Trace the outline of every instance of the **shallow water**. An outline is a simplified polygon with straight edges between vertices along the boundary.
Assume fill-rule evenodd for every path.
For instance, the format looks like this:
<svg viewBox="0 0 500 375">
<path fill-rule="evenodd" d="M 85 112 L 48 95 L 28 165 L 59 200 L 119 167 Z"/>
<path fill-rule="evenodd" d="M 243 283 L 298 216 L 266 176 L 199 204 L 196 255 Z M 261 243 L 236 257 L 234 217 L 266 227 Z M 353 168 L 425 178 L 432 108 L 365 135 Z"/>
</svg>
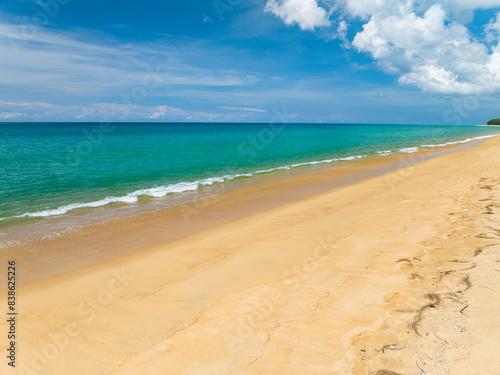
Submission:
<svg viewBox="0 0 500 375">
<path fill-rule="evenodd" d="M 496 128 L 465 126 L 369 125 L 343 125 L 293 124 L 277 122 L 266 124 L 132 123 L 101 124 L 97 123 L 0 123 L 0 226 L 52 217 L 68 215 L 91 209 L 98 209 L 104 218 L 107 214 L 101 207 L 114 207 L 118 204 L 134 204 L 142 199 L 161 198 L 165 204 L 178 204 L 180 197 L 203 187 L 226 183 L 230 181 L 249 179 L 278 171 L 363 158 L 372 155 L 386 155 L 398 152 L 412 153 L 423 147 L 454 143 L 500 133 Z"/>
</svg>

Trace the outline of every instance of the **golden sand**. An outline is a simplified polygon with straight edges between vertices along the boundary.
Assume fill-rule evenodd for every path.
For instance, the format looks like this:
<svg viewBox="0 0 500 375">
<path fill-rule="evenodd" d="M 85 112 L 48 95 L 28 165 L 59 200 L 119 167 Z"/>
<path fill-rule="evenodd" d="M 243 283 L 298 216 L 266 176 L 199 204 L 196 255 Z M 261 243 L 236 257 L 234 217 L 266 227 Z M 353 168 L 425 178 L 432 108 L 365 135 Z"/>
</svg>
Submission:
<svg viewBox="0 0 500 375">
<path fill-rule="evenodd" d="M 8 368 L 5 356 L 0 359 L 1 374 L 378 374 L 468 374 L 499 373 L 500 361 L 496 350 L 500 344 L 500 212 L 500 136 L 474 147 L 432 159 L 393 172 L 262 212 L 161 245 L 18 287 L 18 354 L 16 371 Z M 8 332 L 5 318 L 0 324 L 0 332 Z M 4 291 L 0 301 L 8 301 Z"/>
</svg>

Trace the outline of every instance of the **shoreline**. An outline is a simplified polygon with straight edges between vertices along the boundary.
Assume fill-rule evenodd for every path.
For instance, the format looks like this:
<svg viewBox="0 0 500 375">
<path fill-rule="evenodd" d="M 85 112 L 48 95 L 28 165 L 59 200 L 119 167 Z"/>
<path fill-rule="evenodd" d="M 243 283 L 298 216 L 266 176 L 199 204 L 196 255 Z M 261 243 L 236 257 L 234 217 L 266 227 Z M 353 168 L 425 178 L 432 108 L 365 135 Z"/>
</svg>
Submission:
<svg viewBox="0 0 500 375">
<path fill-rule="evenodd" d="M 114 195 L 97 198 L 93 201 L 87 202 L 71 202 L 55 208 L 47 208 L 40 211 L 30 212 L 10 217 L 0 218 L 0 228 L 8 228 L 35 223 L 45 219 L 54 219 L 89 213 L 105 207 L 128 206 L 139 202 L 138 206 L 145 206 L 144 202 L 166 197 L 170 195 L 174 197 L 192 192 L 192 185 L 197 185 L 194 191 L 208 189 L 215 185 L 230 185 L 234 183 L 244 185 L 243 181 L 254 180 L 265 179 L 279 174 L 284 171 L 291 175 L 304 174 L 303 169 L 317 167 L 331 168 L 345 162 L 355 161 L 359 159 L 364 160 L 380 156 L 395 156 L 420 152 L 425 153 L 491 138 L 499 135 L 487 135 L 474 137 L 463 140 L 450 141 L 440 144 L 410 146 L 396 150 L 370 152 L 367 154 L 338 157 L 331 159 L 298 162 L 294 164 L 287 164 L 272 167 L 268 169 L 248 171 L 234 171 L 230 175 L 201 177 L 195 181 L 180 181 L 147 188 L 143 187 L 124 195 Z M 182 190 L 171 189 L 182 184 L 191 185 Z M 156 189 L 163 189 L 163 192 L 157 192 Z M 160 193 L 165 195 L 154 195 Z M 181 200 L 174 205 L 178 204 Z"/>
<path fill-rule="evenodd" d="M 358 160 L 347 161 L 332 165 L 309 166 L 292 171 L 278 171 L 273 174 L 255 177 L 242 183 L 238 181 L 224 189 L 209 187 L 196 192 L 200 198 L 182 205 L 150 213 L 113 220 L 64 234 L 58 238 L 46 240 L 36 244 L 23 244 L 2 249 L 0 260 L 4 261 L 14 258 L 18 259 L 27 265 L 27 272 L 17 281 L 20 285 L 104 262 L 108 260 L 180 239 L 261 212 L 304 199 L 406 167 L 425 160 L 475 146 L 491 138 L 473 140 L 445 146 L 424 148 L 412 153 L 401 152 L 383 156 L 374 155 Z M 0 280 L 0 292 L 6 288 L 6 280 Z M 64 223 L 68 218 L 61 216 L 58 220 Z M 26 230 L 30 232 L 30 225 L 26 225 Z"/>
<path fill-rule="evenodd" d="M 500 252 L 500 181 L 498 177 L 500 136 L 475 146 L 440 156 L 230 222 L 172 242 L 19 287 L 20 363 L 25 374 L 153 374 L 166 368 L 174 374 L 259 374 L 263 373 L 340 374 L 402 373 L 459 374 L 494 372 L 500 365 L 495 350 L 500 340 L 499 298 L 497 265 Z M 21 274 L 26 265 L 19 264 Z"/>
</svg>

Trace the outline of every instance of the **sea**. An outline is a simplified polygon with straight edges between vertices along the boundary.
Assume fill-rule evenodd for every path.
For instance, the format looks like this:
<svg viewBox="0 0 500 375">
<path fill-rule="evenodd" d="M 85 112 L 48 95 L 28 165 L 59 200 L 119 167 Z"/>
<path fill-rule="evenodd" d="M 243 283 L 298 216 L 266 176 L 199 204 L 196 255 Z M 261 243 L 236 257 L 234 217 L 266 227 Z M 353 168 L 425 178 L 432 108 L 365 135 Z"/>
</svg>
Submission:
<svg viewBox="0 0 500 375">
<path fill-rule="evenodd" d="M 10 226 L 57 217 L 60 221 L 66 217 L 99 209 L 102 214 L 109 207 L 138 205 L 142 201 L 161 201 L 164 207 L 178 203 L 185 194 L 209 186 L 223 185 L 234 181 L 249 181 L 258 176 L 270 175 L 283 170 L 297 170 L 319 165 L 332 165 L 370 157 L 382 157 L 396 153 L 414 153 L 420 149 L 462 143 L 500 134 L 499 128 L 477 126 L 386 125 L 382 124 L 302 124 L 273 121 L 269 123 L 13 123 L 0 123 L 0 230 L 5 231 Z"/>
</svg>

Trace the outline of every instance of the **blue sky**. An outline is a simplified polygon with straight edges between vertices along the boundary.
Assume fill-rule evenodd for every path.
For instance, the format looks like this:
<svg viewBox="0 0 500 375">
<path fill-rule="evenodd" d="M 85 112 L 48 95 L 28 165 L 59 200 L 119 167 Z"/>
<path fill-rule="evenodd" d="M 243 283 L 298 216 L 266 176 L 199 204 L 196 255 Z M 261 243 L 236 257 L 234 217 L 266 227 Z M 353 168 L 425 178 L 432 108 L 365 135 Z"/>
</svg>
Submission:
<svg viewBox="0 0 500 375">
<path fill-rule="evenodd" d="M 500 117 L 500 49 L 498 43 L 500 28 L 500 0 L 447 0 L 443 1 L 365 0 L 187 0 L 181 1 L 159 0 L 14 0 L 0 3 L 0 121 L 229 121 L 268 122 L 275 111 L 286 112 L 291 120 L 297 122 L 399 123 L 432 124 L 480 124 L 493 117 Z"/>
</svg>

